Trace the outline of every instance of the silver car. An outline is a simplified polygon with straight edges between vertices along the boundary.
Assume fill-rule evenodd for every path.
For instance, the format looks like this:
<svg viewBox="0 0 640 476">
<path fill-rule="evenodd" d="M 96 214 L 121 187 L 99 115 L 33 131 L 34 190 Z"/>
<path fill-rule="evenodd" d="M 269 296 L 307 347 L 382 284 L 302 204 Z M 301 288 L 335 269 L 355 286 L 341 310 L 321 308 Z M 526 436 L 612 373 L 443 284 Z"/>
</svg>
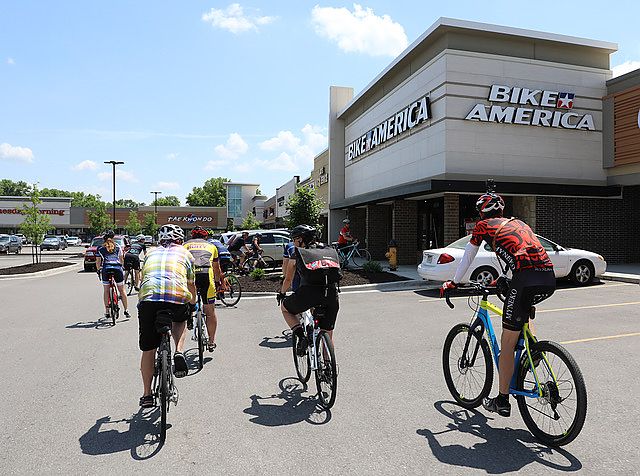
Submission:
<svg viewBox="0 0 640 476">
<path fill-rule="evenodd" d="M 277 263 L 282 263 L 283 259 L 284 246 L 291 241 L 289 231 L 281 229 L 277 229 L 275 230 L 246 230 L 249 234 L 247 245 L 251 243 L 256 233 L 260 233 L 262 237 L 260 240 L 260 245 L 264 251 L 264 255 L 272 257 Z M 241 236 L 242 232 L 228 232 L 222 234 L 221 241 L 226 245 L 230 241 L 233 236 Z"/>
<path fill-rule="evenodd" d="M 15 253 L 17 254 L 21 252 L 22 245 L 22 241 L 20 237 L 13 235 L 2 234 L 0 237 L 0 252 L 8 254 L 11 253 Z"/>
</svg>

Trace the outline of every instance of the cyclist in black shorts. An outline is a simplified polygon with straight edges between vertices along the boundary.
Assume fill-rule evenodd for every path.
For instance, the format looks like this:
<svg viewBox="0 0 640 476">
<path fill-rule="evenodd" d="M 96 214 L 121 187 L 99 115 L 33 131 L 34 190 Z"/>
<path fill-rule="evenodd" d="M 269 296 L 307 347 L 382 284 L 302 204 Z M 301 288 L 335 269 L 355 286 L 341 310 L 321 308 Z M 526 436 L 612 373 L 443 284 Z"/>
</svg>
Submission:
<svg viewBox="0 0 640 476">
<path fill-rule="evenodd" d="M 139 291 L 140 275 L 140 266 L 142 254 L 146 254 L 146 247 L 144 243 L 144 237 L 138 239 L 138 241 L 131 244 L 127 250 L 124 259 L 124 265 L 125 271 L 134 270 L 134 287 L 136 291 Z"/>
</svg>

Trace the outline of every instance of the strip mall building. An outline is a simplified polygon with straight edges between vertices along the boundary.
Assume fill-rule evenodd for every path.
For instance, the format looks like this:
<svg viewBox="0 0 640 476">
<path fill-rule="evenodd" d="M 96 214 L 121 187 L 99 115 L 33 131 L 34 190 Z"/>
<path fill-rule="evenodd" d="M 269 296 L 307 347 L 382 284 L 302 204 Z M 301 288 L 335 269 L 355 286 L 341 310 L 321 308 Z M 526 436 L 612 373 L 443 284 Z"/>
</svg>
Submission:
<svg viewBox="0 0 640 476">
<path fill-rule="evenodd" d="M 640 71 L 611 80 L 610 55 L 618 49 L 614 43 L 449 19 L 440 19 L 355 97 L 352 88 L 331 87 L 329 131 L 329 231 L 334 240 L 345 216 L 350 217 L 354 235 L 365 240 L 372 255 L 380 260 L 391 238 L 397 240 L 400 264 L 415 264 L 424 249 L 446 245 L 468 232 L 476 221 L 475 200 L 485 189 L 485 179 L 494 178 L 507 203 L 506 214 L 524 219 L 540 234 L 563 245 L 599 252 L 610 262 L 639 262 L 640 204 Z"/>
</svg>

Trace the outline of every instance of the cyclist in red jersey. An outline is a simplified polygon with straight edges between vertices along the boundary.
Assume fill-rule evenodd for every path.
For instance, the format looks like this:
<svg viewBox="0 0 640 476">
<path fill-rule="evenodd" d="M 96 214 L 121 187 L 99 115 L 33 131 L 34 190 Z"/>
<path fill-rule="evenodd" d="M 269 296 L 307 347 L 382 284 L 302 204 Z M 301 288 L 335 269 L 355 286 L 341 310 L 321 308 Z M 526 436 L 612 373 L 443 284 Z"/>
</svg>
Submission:
<svg viewBox="0 0 640 476">
<path fill-rule="evenodd" d="M 476 206 L 481 218 L 476 224 L 471 237 L 453 280 L 442 284 L 441 295 L 448 289 L 454 289 L 465 274 L 475 257 L 483 241 L 489 244 L 495 252 L 499 260 L 502 260 L 513 275 L 503 307 L 501 349 L 499 360 L 499 393 L 498 397 L 485 399 L 483 405 L 486 410 L 497 413 L 502 416 L 510 416 L 509 389 L 514 369 L 514 352 L 521 330 L 530 317 L 531 307 L 552 295 L 555 290 L 555 278 L 552 262 L 538 239 L 529 226 L 521 220 L 513 218 L 509 219 L 503 217 L 504 199 L 491 191 L 479 197 Z"/>
<path fill-rule="evenodd" d="M 351 234 L 350 227 L 350 219 L 344 219 L 343 222 L 344 226 L 340 231 L 337 243 L 339 248 L 342 248 L 353 244 L 354 239 Z"/>
</svg>

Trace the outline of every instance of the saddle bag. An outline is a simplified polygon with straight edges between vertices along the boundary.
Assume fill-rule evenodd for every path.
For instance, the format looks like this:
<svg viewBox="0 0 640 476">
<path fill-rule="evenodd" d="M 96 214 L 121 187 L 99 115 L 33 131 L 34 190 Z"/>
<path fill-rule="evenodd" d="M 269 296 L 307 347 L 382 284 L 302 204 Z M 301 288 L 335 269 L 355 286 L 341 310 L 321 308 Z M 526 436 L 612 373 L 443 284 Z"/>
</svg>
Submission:
<svg viewBox="0 0 640 476">
<path fill-rule="evenodd" d="M 326 285 L 338 283 L 342 277 L 342 273 L 340 266 L 339 258 L 336 249 L 322 246 L 309 248 L 296 248 L 296 266 L 301 278 L 302 283 L 308 285 Z"/>
</svg>

